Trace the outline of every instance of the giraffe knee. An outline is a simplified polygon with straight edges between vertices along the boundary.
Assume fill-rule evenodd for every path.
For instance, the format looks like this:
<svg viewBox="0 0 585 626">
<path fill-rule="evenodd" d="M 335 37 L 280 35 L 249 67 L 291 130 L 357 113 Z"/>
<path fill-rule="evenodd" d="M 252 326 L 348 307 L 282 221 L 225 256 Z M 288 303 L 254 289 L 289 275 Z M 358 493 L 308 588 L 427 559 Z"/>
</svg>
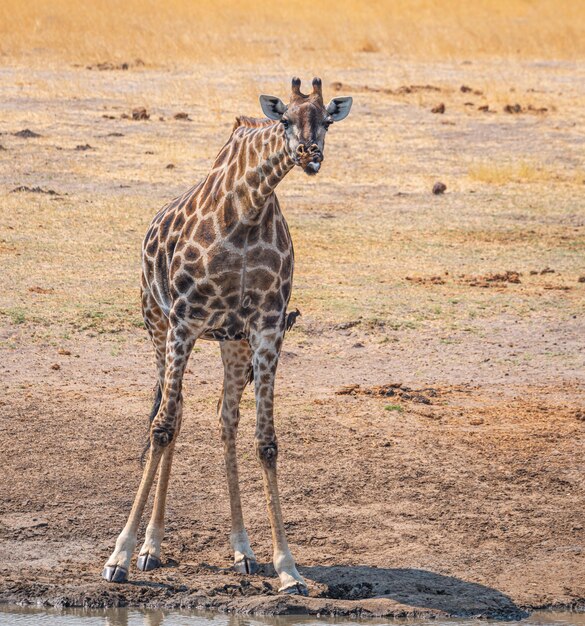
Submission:
<svg viewBox="0 0 585 626">
<path fill-rule="evenodd" d="M 261 464 L 265 467 L 275 467 L 278 455 L 278 446 L 276 440 L 267 442 L 256 441 L 256 454 Z"/>
<path fill-rule="evenodd" d="M 174 435 L 174 429 L 168 426 L 160 425 L 153 425 L 151 432 L 151 438 L 153 447 L 164 448 L 168 446 L 173 439 Z"/>
</svg>

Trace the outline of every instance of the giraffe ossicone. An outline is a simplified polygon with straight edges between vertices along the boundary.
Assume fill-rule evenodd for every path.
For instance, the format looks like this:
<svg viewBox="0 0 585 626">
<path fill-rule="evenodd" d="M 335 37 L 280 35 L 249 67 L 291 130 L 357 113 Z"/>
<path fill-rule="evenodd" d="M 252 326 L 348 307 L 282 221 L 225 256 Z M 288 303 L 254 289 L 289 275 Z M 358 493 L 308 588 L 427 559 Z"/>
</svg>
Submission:
<svg viewBox="0 0 585 626">
<path fill-rule="evenodd" d="M 260 96 L 260 104 L 267 119 L 237 117 L 231 136 L 220 151 L 205 179 L 161 209 L 153 220 L 144 238 L 142 254 L 142 306 L 144 321 L 154 345 L 157 368 L 156 400 L 151 415 L 150 444 L 142 478 L 129 518 L 102 573 L 109 582 L 126 582 L 137 539 L 138 526 L 158 471 L 153 510 L 136 566 L 144 572 L 160 566 L 165 505 L 175 443 L 180 431 L 182 416 L 182 378 L 196 339 L 219 341 L 224 370 L 223 390 L 218 407 L 225 458 L 232 522 L 230 539 L 234 554 L 234 569 L 243 573 L 254 573 L 259 568 L 244 525 L 238 477 L 236 443 L 240 400 L 246 384 L 253 381 L 256 404 L 255 452 L 261 466 L 273 539 L 273 561 L 283 592 L 307 594 L 307 586 L 298 571 L 286 540 L 277 483 L 278 446 L 273 420 L 274 381 L 284 333 L 293 323 L 299 311 L 287 314 L 292 285 L 294 259 L 292 241 L 274 189 L 296 165 L 309 175 L 316 175 L 323 161 L 325 136 L 330 125 L 348 116 L 352 103 L 351 98 L 339 97 L 324 106 L 321 79 L 314 78 L 310 94 L 301 93 L 301 80 L 293 78 L 289 103 L 272 96 Z"/>
</svg>

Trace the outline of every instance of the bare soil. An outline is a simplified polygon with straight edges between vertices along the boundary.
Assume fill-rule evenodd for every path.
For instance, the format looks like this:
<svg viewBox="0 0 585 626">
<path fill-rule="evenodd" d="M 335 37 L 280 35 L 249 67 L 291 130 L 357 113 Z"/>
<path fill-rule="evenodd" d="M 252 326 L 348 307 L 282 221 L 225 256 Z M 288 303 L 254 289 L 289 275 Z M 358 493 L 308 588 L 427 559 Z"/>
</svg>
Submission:
<svg viewBox="0 0 585 626">
<path fill-rule="evenodd" d="M 237 88 L 224 75 L 197 76 L 199 84 L 215 86 L 229 110 L 215 109 L 185 95 L 194 75 L 135 68 L 97 72 L 83 68 L 32 71 L 17 67 L 2 69 L 1 138 L 0 281 L 0 601 L 65 606 L 124 606 L 193 607 L 249 612 L 403 616 L 428 615 L 521 616 L 525 610 L 549 606 L 585 608 L 585 406 L 583 285 L 584 217 L 582 202 L 584 82 L 571 64 L 403 66 L 396 74 L 375 65 L 340 77 L 339 92 L 357 100 L 346 126 L 332 129 L 323 174 L 310 184 L 295 171 L 283 184 L 282 202 L 296 244 L 297 268 L 292 304 L 304 313 L 287 337 L 279 369 L 276 404 L 280 484 L 287 530 L 294 555 L 311 588 L 309 599 L 277 595 L 260 469 L 253 453 L 253 394 L 245 391 L 239 445 L 243 502 L 249 533 L 264 570 L 257 576 L 243 576 L 230 571 L 229 509 L 215 409 L 222 375 L 217 345 L 197 345 L 186 378 L 185 418 L 172 475 L 162 570 L 145 574 L 132 569 L 128 585 L 108 585 L 99 574 L 129 511 L 141 474 L 139 463 L 154 379 L 153 355 L 138 313 L 138 250 L 144 227 L 158 206 L 199 178 L 228 132 L 234 113 L 255 113 L 223 97 Z M 265 91 L 281 92 L 287 82 L 270 74 Z M 144 106 L 151 117 L 133 121 L 131 109 Z M 438 179 L 447 185 L 443 195 L 431 194 Z M 518 102 L 521 111 L 508 114 L 503 107 Z M 15 136 L 27 127 L 42 137 Z M 483 95 L 460 91 L 467 84 Z M 444 114 L 430 112 L 441 101 Z M 192 121 L 172 117 L 186 111 Z"/>
</svg>

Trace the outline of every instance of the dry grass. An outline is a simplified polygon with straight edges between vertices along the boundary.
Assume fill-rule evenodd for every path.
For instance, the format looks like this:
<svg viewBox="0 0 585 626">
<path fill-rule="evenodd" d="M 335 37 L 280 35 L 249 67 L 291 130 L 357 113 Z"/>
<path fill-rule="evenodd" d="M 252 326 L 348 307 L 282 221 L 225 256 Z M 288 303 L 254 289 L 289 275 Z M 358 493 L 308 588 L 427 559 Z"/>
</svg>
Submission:
<svg viewBox="0 0 585 626">
<path fill-rule="evenodd" d="M 0 54 L 5 60 L 18 59 L 31 63 L 52 59 L 76 63 L 131 62 L 138 58 L 149 64 L 166 66 L 176 63 L 224 64 L 236 59 L 241 63 L 265 63 L 276 69 L 298 67 L 310 71 L 344 68 L 349 64 L 368 65 L 367 55 L 382 55 L 392 59 L 405 58 L 444 60 L 495 57 L 578 59 L 585 55 L 585 14 L 580 3 L 572 0 L 481 0 L 472 3 L 458 0 L 399 0 L 364 3 L 357 0 L 324 0 L 317 4 L 304 0 L 280 0 L 269 5 L 251 0 L 222 0 L 212 3 L 172 0 L 163 3 L 152 0 L 128 0 L 122 3 L 112 0 L 79 1 L 65 0 L 4 0 L 0 5 Z"/>
<path fill-rule="evenodd" d="M 485 183 L 500 185 L 506 184 L 511 182 L 522 183 L 551 180 L 557 176 L 554 172 L 544 166 L 526 161 L 520 161 L 513 163 L 498 164 L 492 162 L 478 163 L 469 168 L 469 179 Z"/>
</svg>

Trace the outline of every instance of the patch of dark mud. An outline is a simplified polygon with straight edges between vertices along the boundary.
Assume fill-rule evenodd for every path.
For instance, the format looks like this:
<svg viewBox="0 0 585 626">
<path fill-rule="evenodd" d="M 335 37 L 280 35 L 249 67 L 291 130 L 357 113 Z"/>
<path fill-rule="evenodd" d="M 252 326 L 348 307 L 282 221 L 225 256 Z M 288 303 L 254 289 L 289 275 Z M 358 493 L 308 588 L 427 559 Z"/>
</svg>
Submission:
<svg viewBox="0 0 585 626">
<path fill-rule="evenodd" d="M 388 95 L 406 95 L 424 92 L 440 92 L 443 90 L 439 87 L 428 84 L 424 85 L 404 85 L 395 89 L 380 87 L 372 87 L 367 85 L 353 86 L 339 82 L 334 82 L 330 85 L 333 90 L 338 92 L 343 91 L 352 92 L 367 92 L 380 93 Z"/>
<path fill-rule="evenodd" d="M 42 135 L 31 130 L 27 128 L 17 132 L 13 133 L 14 136 L 22 138 L 38 138 L 42 136 Z"/>
<path fill-rule="evenodd" d="M 386 397 L 384 398 L 393 397 L 397 399 L 423 404 L 432 404 L 431 398 L 437 398 L 439 394 L 438 390 L 431 388 L 413 389 L 398 383 L 391 383 L 386 385 L 367 387 L 363 387 L 359 384 L 354 384 L 346 385 L 335 391 L 336 395 L 349 395 L 356 396 L 360 395 Z"/>
<path fill-rule="evenodd" d="M 459 277 L 463 283 L 470 285 L 468 286 L 483 287 L 489 287 L 495 284 L 500 284 L 500 285 L 508 283 L 513 284 L 520 284 L 522 274 L 518 271 L 508 271 L 498 273 L 490 273 L 479 276 L 474 276 L 460 275 Z"/>
<path fill-rule="evenodd" d="M 406 276 L 405 279 L 407 281 L 419 284 L 426 284 L 443 285 L 447 282 L 445 277 L 437 275 L 427 277 L 411 276 Z M 445 274 L 447 277 L 448 273 Z"/>
<path fill-rule="evenodd" d="M 120 70 L 125 71 L 134 68 L 138 67 L 142 67 L 146 64 L 140 59 L 135 59 L 135 62 L 124 62 L 120 63 L 106 62 L 102 62 L 91 65 L 87 65 L 86 69 L 90 70 L 105 71 L 109 71 Z"/>
<path fill-rule="evenodd" d="M 16 187 L 9 193 L 36 193 L 45 194 L 53 196 L 57 196 L 62 195 L 52 189 L 44 189 L 38 186 L 34 187 L 31 187 L 24 185 Z"/>
<path fill-rule="evenodd" d="M 504 106 L 503 111 L 509 114 L 524 114 L 528 113 L 537 114 L 544 114 L 548 112 L 548 108 L 544 107 L 537 107 L 531 104 L 524 106 L 518 103 L 513 104 L 508 104 Z"/>
</svg>

